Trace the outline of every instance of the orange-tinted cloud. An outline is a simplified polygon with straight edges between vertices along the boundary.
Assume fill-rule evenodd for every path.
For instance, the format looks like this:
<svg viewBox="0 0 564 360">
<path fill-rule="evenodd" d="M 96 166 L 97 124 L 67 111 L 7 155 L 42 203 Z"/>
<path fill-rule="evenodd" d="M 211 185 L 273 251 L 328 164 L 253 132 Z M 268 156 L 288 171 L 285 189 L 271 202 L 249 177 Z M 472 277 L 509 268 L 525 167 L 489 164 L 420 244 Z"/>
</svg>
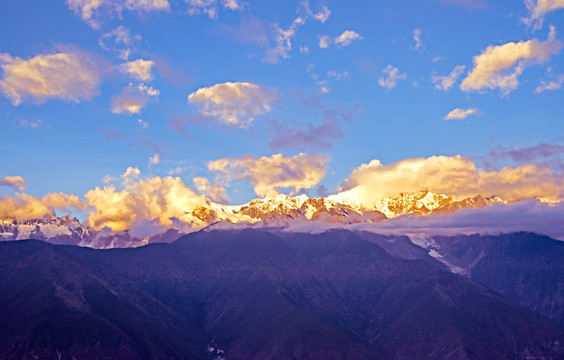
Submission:
<svg viewBox="0 0 564 360">
<path fill-rule="evenodd" d="M 168 0 L 65 0 L 69 9 L 79 16 L 93 28 L 99 28 L 101 23 L 99 19 L 103 13 L 112 15 L 115 13 L 120 14 L 123 10 L 151 12 L 152 11 L 170 11 L 170 5 Z"/>
<path fill-rule="evenodd" d="M 253 185 L 255 193 L 261 197 L 273 197 L 279 194 L 281 188 L 290 188 L 297 192 L 301 189 L 308 189 L 316 186 L 324 177 L 327 170 L 327 163 L 329 159 L 323 155 L 315 154 L 306 154 L 302 153 L 292 157 L 281 154 L 276 154 L 269 157 L 266 156 L 258 157 L 250 155 L 234 158 L 224 158 L 208 162 L 208 170 L 221 174 L 227 181 L 234 180 L 248 181 Z"/>
<path fill-rule="evenodd" d="M 0 54 L 0 65 L 4 73 L 0 81 L 0 88 L 3 94 L 12 101 L 12 105 L 19 105 L 23 100 L 30 98 L 40 103 L 53 98 L 77 102 L 82 99 L 89 99 L 99 93 L 101 66 L 87 54 L 83 52 L 77 51 L 75 52 L 66 52 L 36 56 L 26 60 L 6 54 Z"/>
<path fill-rule="evenodd" d="M 139 59 L 124 63 L 118 66 L 117 69 L 124 74 L 128 75 L 130 77 L 134 80 L 141 81 L 151 81 L 153 78 L 152 69 L 154 65 L 154 61 L 148 60 Z"/>
<path fill-rule="evenodd" d="M 19 176 L 5 176 L 0 178 L 0 186 L 5 186 L 10 187 L 16 190 L 23 191 L 26 184 L 26 180 L 23 177 Z"/>
<path fill-rule="evenodd" d="M 203 194 L 207 196 L 212 200 L 219 203 L 225 204 L 229 202 L 229 197 L 224 187 L 217 183 L 211 183 L 208 178 L 202 177 L 194 177 L 193 180 L 194 184 L 198 190 Z"/>
<path fill-rule="evenodd" d="M 131 84 L 124 88 L 121 93 L 112 98 L 112 112 L 116 114 L 140 114 L 143 108 L 150 100 L 158 97 L 159 91 L 149 86 L 142 84 L 136 85 Z"/>
<path fill-rule="evenodd" d="M 385 166 L 379 160 L 373 160 L 368 164 L 364 164 L 355 169 L 343 183 L 341 187 L 341 192 L 331 197 L 336 200 L 371 206 L 381 199 L 399 194 L 428 190 L 433 192 L 458 196 L 469 196 L 482 195 L 487 197 L 497 196 L 507 201 L 514 201 L 535 198 L 543 201 L 554 202 L 561 200 L 564 187 L 564 183 L 560 177 L 553 173 L 547 165 L 531 164 L 526 164 L 516 167 L 506 166 L 496 171 L 489 171 L 478 169 L 472 160 L 459 156 L 434 156 L 427 158 L 408 158 Z"/>
<path fill-rule="evenodd" d="M 122 177 L 123 190 L 119 190 L 112 186 L 108 186 L 101 188 L 97 187 L 86 194 L 85 198 L 92 209 L 89 213 L 88 224 L 97 230 L 107 226 L 116 231 L 128 229 L 135 223 L 156 220 L 163 226 L 170 226 L 175 218 L 182 221 L 187 211 L 193 210 L 205 202 L 205 197 L 196 193 L 191 189 L 178 177 L 157 177 L 142 178 L 138 169 L 129 167 Z"/>
<path fill-rule="evenodd" d="M 24 220 L 37 219 L 47 216 L 51 216 L 55 214 L 54 209 L 67 210 L 71 208 L 85 208 L 86 204 L 79 200 L 78 196 L 61 193 L 51 193 L 43 197 L 37 197 L 23 193 L 17 193 L 16 196 L 8 196 L 0 197 L 0 219 L 14 219 L 22 221 Z"/>
<path fill-rule="evenodd" d="M 271 105 L 277 96 L 275 91 L 267 89 L 255 84 L 246 82 L 227 82 L 207 87 L 201 88 L 192 93 L 188 97 L 188 102 L 196 106 L 202 115 L 218 119 L 221 123 L 243 127 L 248 127 L 253 121 L 255 117 L 263 114 L 271 110 Z"/>
<path fill-rule="evenodd" d="M 552 54 L 558 53 L 562 48 L 562 43 L 555 41 L 542 42 L 536 39 L 533 39 L 528 41 L 512 42 L 497 46 L 490 46 L 479 55 L 475 56 L 473 60 L 474 67 L 460 85 L 460 89 L 464 91 L 479 91 L 485 89 L 492 89 L 499 88 L 504 95 L 516 89 L 519 84 L 518 78 L 526 67 L 532 64 L 538 64 L 547 62 Z"/>
<path fill-rule="evenodd" d="M 464 109 L 460 108 L 456 108 L 448 113 L 444 118 L 444 120 L 462 120 L 466 118 L 471 115 L 481 115 L 481 113 L 478 109 L 472 108 Z"/>
</svg>

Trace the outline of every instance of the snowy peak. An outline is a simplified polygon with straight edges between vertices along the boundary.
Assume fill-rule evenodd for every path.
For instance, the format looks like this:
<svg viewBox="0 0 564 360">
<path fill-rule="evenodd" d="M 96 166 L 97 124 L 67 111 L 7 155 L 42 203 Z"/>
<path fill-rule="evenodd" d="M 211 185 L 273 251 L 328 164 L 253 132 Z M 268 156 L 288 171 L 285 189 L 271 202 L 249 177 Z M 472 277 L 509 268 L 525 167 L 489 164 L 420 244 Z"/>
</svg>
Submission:
<svg viewBox="0 0 564 360">
<path fill-rule="evenodd" d="M 375 204 L 374 209 L 383 213 L 389 218 L 391 218 L 407 214 L 426 215 L 433 213 L 437 213 L 441 214 L 450 213 L 466 208 L 482 208 L 495 203 L 504 201 L 496 197 L 492 198 L 486 198 L 481 195 L 473 197 L 459 198 L 442 194 L 436 194 L 429 191 L 416 192 L 418 193 L 402 194 L 398 196 L 380 200 Z"/>
<path fill-rule="evenodd" d="M 356 201 L 354 203 L 337 201 L 333 198 L 310 198 L 305 195 L 294 197 L 279 195 L 272 198 L 256 199 L 246 204 L 238 206 L 222 205 L 208 200 L 201 206 L 178 217 L 171 227 L 161 229 L 161 233 L 148 236 L 135 235 L 129 230 L 116 232 L 108 229 L 97 231 L 82 224 L 76 219 L 69 216 L 59 217 L 53 215 L 42 219 L 22 221 L 0 219 L 0 240 L 16 240 L 32 238 L 59 244 L 79 245 L 98 248 L 135 247 L 155 242 L 171 242 L 183 234 L 189 233 L 219 222 L 252 224 L 259 222 L 277 226 L 284 226 L 296 221 L 316 221 L 332 224 L 373 223 L 408 214 L 415 215 L 441 214 L 454 212 L 466 208 L 481 208 L 503 200 L 496 198 L 485 198 L 479 195 L 474 197 L 461 198 L 423 191 L 416 193 L 402 194 L 398 196 L 380 200 L 372 206 L 366 206 Z"/>
<path fill-rule="evenodd" d="M 38 239 L 52 239 L 51 242 L 61 244 L 77 244 L 86 237 L 90 236 L 93 230 L 82 226 L 77 218 L 72 218 L 68 215 L 63 217 L 57 217 L 53 215 L 45 218 L 21 221 L 6 219 L 0 219 L 0 239 L 5 240 L 17 240 L 33 238 Z"/>
</svg>

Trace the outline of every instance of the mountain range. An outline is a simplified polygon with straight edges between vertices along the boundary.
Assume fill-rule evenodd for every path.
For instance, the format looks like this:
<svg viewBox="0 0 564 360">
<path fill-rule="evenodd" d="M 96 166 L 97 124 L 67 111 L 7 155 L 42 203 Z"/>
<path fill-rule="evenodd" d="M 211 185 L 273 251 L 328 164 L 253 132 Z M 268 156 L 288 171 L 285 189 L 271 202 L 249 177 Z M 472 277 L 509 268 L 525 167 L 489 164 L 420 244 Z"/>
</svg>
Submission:
<svg viewBox="0 0 564 360">
<path fill-rule="evenodd" d="M 380 200 L 372 206 L 347 201 L 339 202 L 333 198 L 310 198 L 304 195 L 293 197 L 282 195 L 272 198 L 254 200 L 246 204 L 238 206 L 222 205 L 208 200 L 201 206 L 180 216 L 173 226 L 148 234 L 128 230 L 122 231 L 112 231 L 107 228 L 97 230 L 80 223 L 78 219 L 69 216 L 57 217 L 53 214 L 44 218 L 21 221 L 16 219 L 0 219 L 0 240 L 38 239 L 57 244 L 78 245 L 96 248 L 135 247 L 157 242 L 171 242 L 183 234 L 195 231 L 220 222 L 252 224 L 260 222 L 272 226 L 281 226 L 304 220 L 335 224 L 372 223 L 406 215 L 422 215 L 450 213 L 466 208 L 480 208 L 504 201 L 496 197 L 486 198 L 479 196 L 463 198 L 423 191 L 418 193 L 401 194 L 397 196 Z"/>
<path fill-rule="evenodd" d="M 332 230 L 313 235 L 271 229 L 203 230 L 186 235 L 169 244 L 152 244 L 137 248 L 98 250 L 81 247 L 56 245 L 34 240 L 0 242 L 0 310 L 0 359 L 13 359 L 240 359 L 564 359 L 564 330 L 562 322 L 562 303 L 557 301 L 564 277 L 563 243 L 535 234 L 521 233 L 498 236 L 445 237 L 428 239 L 427 246 L 416 245 L 407 237 L 391 237 L 359 231 Z M 450 271 L 456 266 L 466 277 Z M 524 259 L 529 263 L 518 270 Z"/>
</svg>

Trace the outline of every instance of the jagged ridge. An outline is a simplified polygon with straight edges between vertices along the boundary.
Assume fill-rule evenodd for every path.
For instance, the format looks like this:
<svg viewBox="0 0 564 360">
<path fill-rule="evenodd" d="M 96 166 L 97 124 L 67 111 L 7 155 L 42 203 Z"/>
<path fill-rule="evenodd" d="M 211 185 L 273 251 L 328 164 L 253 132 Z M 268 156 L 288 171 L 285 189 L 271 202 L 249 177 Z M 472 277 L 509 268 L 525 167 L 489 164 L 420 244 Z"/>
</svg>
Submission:
<svg viewBox="0 0 564 360">
<path fill-rule="evenodd" d="M 113 232 L 107 229 L 97 231 L 79 222 L 77 218 L 51 216 L 41 219 L 22 221 L 9 219 L 0 221 L 0 240 L 14 240 L 34 238 L 57 244 L 71 244 L 98 248 L 135 247 L 157 242 L 170 242 L 182 235 L 219 222 L 238 223 L 251 223 L 264 222 L 269 224 L 284 225 L 297 220 L 311 220 L 334 224 L 373 223 L 408 214 L 422 215 L 450 213 L 465 208 L 479 208 L 503 201 L 498 198 L 485 198 L 481 195 L 462 199 L 450 196 L 423 191 L 380 200 L 372 207 L 345 201 L 339 202 L 332 198 L 310 198 L 305 195 L 294 197 L 282 195 L 271 198 L 253 200 L 246 204 L 238 206 L 223 205 L 209 201 L 191 211 L 187 211 L 178 219 L 185 225 L 182 229 L 174 226 L 156 235 L 150 236 L 133 235 L 130 231 Z"/>
</svg>

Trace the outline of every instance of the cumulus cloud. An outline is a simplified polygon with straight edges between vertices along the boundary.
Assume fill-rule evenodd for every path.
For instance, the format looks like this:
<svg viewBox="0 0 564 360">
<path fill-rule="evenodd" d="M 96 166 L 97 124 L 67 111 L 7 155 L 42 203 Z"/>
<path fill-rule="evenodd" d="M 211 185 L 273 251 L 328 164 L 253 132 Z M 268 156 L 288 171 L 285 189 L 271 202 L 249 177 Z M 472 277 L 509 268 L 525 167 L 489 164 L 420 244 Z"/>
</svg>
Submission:
<svg viewBox="0 0 564 360">
<path fill-rule="evenodd" d="M 401 74 L 398 68 L 391 65 L 389 65 L 383 69 L 384 76 L 380 77 L 379 81 L 379 85 L 387 89 L 390 89 L 396 86 L 399 80 L 406 80 L 406 74 Z"/>
<path fill-rule="evenodd" d="M 281 188 L 290 188 L 297 192 L 302 189 L 308 189 L 316 186 L 324 177 L 327 170 L 327 163 L 329 159 L 322 155 L 316 154 L 307 154 L 301 153 L 292 157 L 281 154 L 276 154 L 269 157 L 259 157 L 248 155 L 235 158 L 224 158 L 208 162 L 208 169 L 219 174 L 227 181 L 237 180 L 250 182 L 253 186 L 256 194 L 261 197 L 273 197 L 279 194 Z"/>
<path fill-rule="evenodd" d="M 66 0 L 68 8 L 74 12 L 78 16 L 79 16 L 93 28 L 99 28 L 101 24 L 99 18 L 104 14 L 108 14 L 112 15 L 116 12 L 119 16 L 123 10 L 144 12 L 157 11 L 170 11 L 170 5 L 167 0 Z"/>
<path fill-rule="evenodd" d="M 246 82 L 227 82 L 199 89 L 188 96 L 188 102 L 196 106 L 202 115 L 218 119 L 221 123 L 243 127 L 249 127 L 256 117 L 263 114 L 271 110 L 271 105 L 278 96 L 274 90 L 267 89 L 255 84 Z"/>
<path fill-rule="evenodd" d="M 564 190 L 563 179 L 546 165 L 540 164 L 525 164 L 517 167 L 505 166 L 498 170 L 487 171 L 482 169 L 478 169 L 472 160 L 458 156 L 434 156 L 427 158 L 408 158 L 385 166 L 379 160 L 373 160 L 356 168 L 341 186 L 341 192 L 333 196 L 336 200 L 354 203 L 360 203 L 369 207 L 375 204 L 377 200 L 403 193 L 408 193 L 428 190 L 432 192 L 466 197 L 471 196 L 482 195 L 486 197 L 497 196 L 506 201 L 514 201 L 534 198 L 548 202 L 555 202 L 560 201 Z"/>
<path fill-rule="evenodd" d="M 350 45 L 353 41 L 362 39 L 361 35 L 351 30 L 346 30 L 340 35 L 333 38 L 327 35 L 323 35 L 319 36 L 319 48 L 328 48 L 333 44 L 340 48 L 345 47 Z"/>
<path fill-rule="evenodd" d="M 535 29 L 539 29 L 542 28 L 543 22 L 546 15 L 551 12 L 564 8 L 564 0 L 525 0 L 525 3 L 529 11 L 529 17 L 522 20 L 529 26 L 531 26 Z"/>
<path fill-rule="evenodd" d="M 0 54 L 0 66 L 4 72 L 0 82 L 0 87 L 3 94 L 12 101 L 12 105 L 19 105 L 23 100 L 30 98 L 39 103 L 54 98 L 77 102 L 82 99 L 89 99 L 98 94 L 99 90 L 101 67 L 98 63 L 85 53 L 77 51 L 43 55 L 38 55 L 27 60 L 6 54 Z"/>
<path fill-rule="evenodd" d="M 0 177 L 0 186 L 5 186 L 13 188 L 14 190 L 23 191 L 26 184 L 26 181 L 23 177 L 19 176 L 3 176 L 5 177 Z"/>
<path fill-rule="evenodd" d="M 205 197 L 197 194 L 191 189 L 178 177 L 142 177 L 139 170 L 135 168 L 128 168 L 122 177 L 122 185 L 123 189 L 119 190 L 113 186 L 97 187 L 87 193 L 85 197 L 91 208 L 87 221 L 89 225 L 96 229 L 107 227 L 115 231 L 130 229 L 134 224 L 155 220 L 160 226 L 171 226 L 176 219 L 182 221 L 187 212 L 194 210 L 205 202 Z"/>
<path fill-rule="evenodd" d="M 466 67 L 463 65 L 457 65 L 449 75 L 443 76 L 438 76 L 433 74 L 432 77 L 433 84 L 435 84 L 435 88 L 439 90 L 446 91 L 453 87 L 457 80 L 464 71 Z"/>
<path fill-rule="evenodd" d="M 319 47 L 324 49 L 328 48 L 331 44 L 332 43 L 332 39 L 330 36 L 326 35 L 323 35 L 319 36 Z"/>
<path fill-rule="evenodd" d="M 117 69 L 124 74 L 128 75 L 134 80 L 147 82 L 153 79 L 152 69 L 154 65 L 154 61 L 148 60 L 138 59 L 133 61 L 127 62 L 118 66 Z"/>
<path fill-rule="evenodd" d="M 540 83 L 535 90 L 536 93 L 541 93 L 545 91 L 552 91 L 561 89 L 562 86 L 564 82 L 564 75 L 559 75 L 555 80 L 547 81 L 540 81 Z"/>
<path fill-rule="evenodd" d="M 466 118 L 471 115 L 481 115 L 481 113 L 478 109 L 474 108 L 463 109 L 461 108 L 456 108 L 448 113 L 444 118 L 444 120 L 461 120 Z"/>
<path fill-rule="evenodd" d="M 101 36 L 99 40 L 99 44 L 103 49 L 108 51 L 112 50 L 117 52 L 119 58 L 123 60 L 128 60 L 131 53 L 135 51 L 135 43 L 141 40 L 141 36 L 139 34 L 133 35 L 130 34 L 130 30 L 124 26 L 120 26 L 110 32 L 106 33 Z M 113 42 L 113 46 L 109 44 Z"/>
<path fill-rule="evenodd" d="M 415 43 L 414 50 L 418 51 L 422 50 L 423 45 L 422 43 L 421 36 L 422 32 L 421 29 L 419 29 L 417 28 L 413 30 L 413 39 Z"/>
<path fill-rule="evenodd" d="M 198 190 L 203 194 L 207 196 L 212 200 L 219 203 L 224 204 L 229 203 L 229 198 L 224 187 L 217 183 L 210 183 L 209 179 L 202 177 L 194 177 L 193 180 L 194 184 Z"/>
<path fill-rule="evenodd" d="M 245 5 L 244 3 L 238 0 L 222 0 L 222 5 L 226 8 L 230 9 L 231 10 L 237 10 L 242 9 Z"/>
<path fill-rule="evenodd" d="M 548 61 L 551 55 L 560 52 L 563 43 L 557 42 L 542 42 L 536 39 L 533 39 L 528 41 L 512 42 L 497 46 L 490 46 L 479 55 L 475 56 L 473 60 L 474 67 L 460 85 L 461 90 L 466 91 L 476 91 L 499 88 L 504 96 L 517 88 L 519 84 L 518 78 L 526 67 L 532 64 L 540 64 Z"/>
<path fill-rule="evenodd" d="M 16 196 L 8 196 L 0 197 L 0 219 L 14 219 L 22 221 L 26 220 L 42 218 L 46 216 L 51 216 L 55 215 L 54 209 L 69 211 L 70 208 L 78 208 L 82 209 L 86 207 L 85 203 L 81 202 L 77 196 L 60 193 L 51 193 L 43 197 L 37 197 L 23 193 L 17 193 Z"/>
<path fill-rule="evenodd" d="M 193 15 L 206 14 L 212 19 L 216 19 L 218 11 L 218 0 L 185 0 L 188 6 L 188 14 Z M 243 9 L 244 3 L 238 0 L 221 0 L 221 4 L 224 8 L 229 9 L 233 11 Z"/>
<path fill-rule="evenodd" d="M 339 47 L 344 47 L 350 45 L 353 41 L 361 39 L 360 35 L 354 31 L 349 30 L 345 30 L 342 34 L 338 36 L 334 39 L 334 43 Z"/>
<path fill-rule="evenodd" d="M 135 85 L 131 84 L 124 88 L 120 94 L 112 98 L 112 112 L 116 114 L 139 114 L 145 105 L 152 99 L 158 97 L 159 91 L 153 88 L 143 84 Z"/>
</svg>

